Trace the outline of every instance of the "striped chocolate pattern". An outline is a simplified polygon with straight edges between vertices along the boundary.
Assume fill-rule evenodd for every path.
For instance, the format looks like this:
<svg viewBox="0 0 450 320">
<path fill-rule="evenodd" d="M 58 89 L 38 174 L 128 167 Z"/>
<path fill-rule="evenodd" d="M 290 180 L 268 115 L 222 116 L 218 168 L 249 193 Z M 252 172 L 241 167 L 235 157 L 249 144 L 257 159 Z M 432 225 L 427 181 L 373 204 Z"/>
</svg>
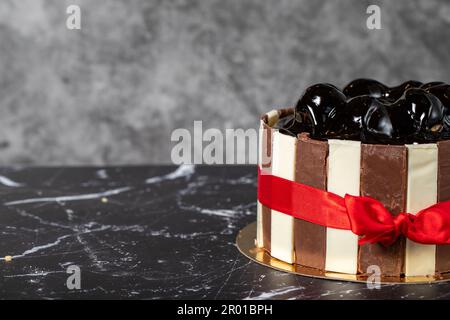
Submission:
<svg viewBox="0 0 450 320">
<path fill-rule="evenodd" d="M 368 145 L 353 141 L 335 140 L 321 141 L 310 139 L 307 134 L 301 134 L 296 138 L 279 133 L 277 129 L 272 128 L 280 118 L 293 113 L 292 109 L 272 110 L 261 118 L 259 166 L 275 175 L 320 189 L 343 195 L 348 194 L 372 197 L 380 201 L 395 215 L 401 212 L 415 213 L 437 202 L 450 200 L 450 140 L 431 144 L 395 146 L 391 145 Z M 365 274 L 368 267 L 372 265 L 379 265 L 383 276 L 422 276 L 450 272 L 450 245 L 423 245 L 401 237 L 391 246 L 385 247 L 380 244 L 372 244 L 358 245 L 358 237 L 348 230 L 340 230 L 325 227 L 292 217 L 263 206 L 258 201 L 257 226 L 257 245 L 270 253 L 273 257 L 286 262 L 322 270 L 352 274 Z"/>
</svg>

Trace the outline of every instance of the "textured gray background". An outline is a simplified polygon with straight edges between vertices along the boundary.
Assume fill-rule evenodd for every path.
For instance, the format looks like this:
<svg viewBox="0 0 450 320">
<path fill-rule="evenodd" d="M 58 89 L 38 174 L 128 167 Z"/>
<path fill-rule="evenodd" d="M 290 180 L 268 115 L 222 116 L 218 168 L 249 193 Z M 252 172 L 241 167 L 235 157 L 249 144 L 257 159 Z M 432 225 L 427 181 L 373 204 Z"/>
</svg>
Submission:
<svg viewBox="0 0 450 320">
<path fill-rule="evenodd" d="M 0 9 L 0 164 L 48 165 L 71 164 L 75 165 L 169 163 L 171 146 L 170 135 L 173 128 L 191 128 L 194 120 L 204 119 L 203 127 L 256 127 L 259 114 L 273 107 L 293 104 L 307 85 L 317 82 L 332 82 L 341 86 L 355 77 L 372 77 L 393 85 L 408 79 L 450 81 L 450 1 L 376 1 L 224 0 L 170 1 L 118 0 L 72 1 L 50 0 L 1 0 Z M 82 11 L 82 31 L 72 31 L 65 29 L 66 5 L 80 4 Z M 367 30 L 366 25 L 366 9 L 369 4 L 380 4 L 382 11 L 382 30 Z"/>
</svg>

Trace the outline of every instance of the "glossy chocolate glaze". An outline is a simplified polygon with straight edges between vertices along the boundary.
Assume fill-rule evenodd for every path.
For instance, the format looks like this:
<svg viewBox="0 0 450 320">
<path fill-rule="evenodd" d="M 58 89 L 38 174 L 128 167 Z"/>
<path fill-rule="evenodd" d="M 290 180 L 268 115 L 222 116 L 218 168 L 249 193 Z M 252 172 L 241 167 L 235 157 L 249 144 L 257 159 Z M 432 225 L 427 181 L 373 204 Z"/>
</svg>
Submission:
<svg viewBox="0 0 450 320">
<path fill-rule="evenodd" d="M 450 86 L 437 82 L 423 84 L 417 81 L 410 80 L 391 88 L 375 80 L 369 79 L 357 79 L 348 84 L 342 91 L 333 85 L 325 83 L 316 84 L 306 89 L 303 95 L 296 104 L 294 116 L 281 125 L 281 132 L 295 136 L 300 133 L 305 132 L 310 133 L 311 137 L 317 139 L 336 139 L 357 140 L 369 144 L 381 144 L 430 143 L 450 139 Z"/>
</svg>

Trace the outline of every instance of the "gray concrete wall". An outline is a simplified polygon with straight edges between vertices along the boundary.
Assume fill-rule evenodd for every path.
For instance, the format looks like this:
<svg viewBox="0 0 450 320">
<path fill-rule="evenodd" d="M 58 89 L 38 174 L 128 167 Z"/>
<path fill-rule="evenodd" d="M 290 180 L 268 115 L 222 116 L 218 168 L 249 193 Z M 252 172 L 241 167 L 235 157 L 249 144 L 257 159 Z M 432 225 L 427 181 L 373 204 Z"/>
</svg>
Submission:
<svg viewBox="0 0 450 320">
<path fill-rule="evenodd" d="M 0 164 L 48 165 L 137 164 L 170 162 L 170 133 L 175 128 L 192 126 L 194 120 L 204 119 L 203 127 L 256 127 L 259 114 L 273 107 L 294 104 L 307 85 L 318 82 L 330 82 L 342 86 L 355 77 L 372 77 L 392 85 L 408 79 L 450 81 L 450 2 L 434 0 L 372 1 L 350 0 L 191 0 L 162 1 L 126 0 L 1 0 L 0 5 Z M 82 31 L 69 31 L 65 25 L 67 4 L 79 4 L 82 11 Z M 383 30 L 367 30 L 366 25 L 366 10 L 369 4 L 381 5 Z"/>
</svg>

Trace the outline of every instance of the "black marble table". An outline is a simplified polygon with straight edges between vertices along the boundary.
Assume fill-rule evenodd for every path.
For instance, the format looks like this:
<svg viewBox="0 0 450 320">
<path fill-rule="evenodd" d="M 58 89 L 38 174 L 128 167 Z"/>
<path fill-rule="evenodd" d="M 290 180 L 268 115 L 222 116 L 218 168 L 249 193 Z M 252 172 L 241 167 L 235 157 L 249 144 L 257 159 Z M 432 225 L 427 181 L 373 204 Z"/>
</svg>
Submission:
<svg viewBox="0 0 450 320">
<path fill-rule="evenodd" d="M 235 237 L 240 229 L 256 219 L 256 168 L 252 166 L 180 166 L 151 166 L 145 167 L 67 168 L 0 168 L 0 297 L 12 299 L 35 298 L 55 299 L 62 298 L 104 299 L 113 298 L 144 299 L 443 299 L 450 298 L 450 283 L 418 285 L 385 285 L 378 289 L 369 289 L 363 284 L 315 279 L 284 273 L 256 264 L 240 254 L 235 245 Z M 67 268 L 72 265 L 79 266 L 81 273 L 81 289 L 67 289 L 66 282 L 68 277 Z M 12 261 L 6 261 L 4 256 L 12 256 Z"/>
</svg>

